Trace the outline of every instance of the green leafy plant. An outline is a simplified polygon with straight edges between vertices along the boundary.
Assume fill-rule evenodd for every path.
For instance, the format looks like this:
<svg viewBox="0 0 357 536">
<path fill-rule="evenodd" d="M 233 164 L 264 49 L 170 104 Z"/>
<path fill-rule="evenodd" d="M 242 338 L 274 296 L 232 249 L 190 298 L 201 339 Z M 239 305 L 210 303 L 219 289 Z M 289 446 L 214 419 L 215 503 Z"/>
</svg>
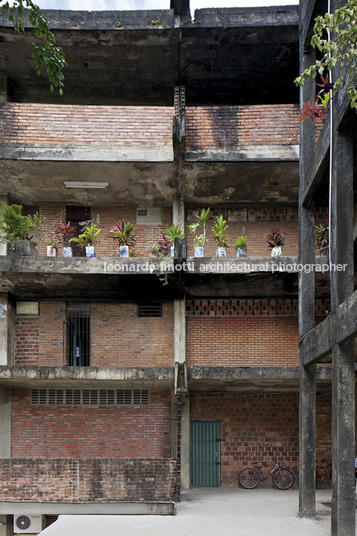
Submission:
<svg viewBox="0 0 357 536">
<path fill-rule="evenodd" d="M 70 243 L 70 239 L 74 236 L 77 230 L 76 227 L 72 226 L 70 221 L 67 222 L 64 220 L 58 224 L 57 227 L 54 232 L 55 237 L 59 244 L 60 244 L 64 247 L 68 247 Z"/>
<path fill-rule="evenodd" d="M 247 237 L 245 234 L 245 228 L 243 227 L 242 231 L 242 235 L 241 235 L 236 239 L 235 243 L 235 247 L 236 251 L 238 248 L 246 248 L 247 246 Z"/>
<path fill-rule="evenodd" d="M 135 230 L 134 225 L 129 222 L 125 222 L 125 220 L 121 220 L 120 222 L 116 222 L 116 224 L 110 228 L 110 232 L 115 235 L 113 239 L 118 241 L 119 246 L 127 245 L 129 247 L 133 247 L 135 243 L 136 239 Z"/>
<path fill-rule="evenodd" d="M 99 226 L 99 214 L 97 217 L 87 221 L 79 223 L 82 228 L 82 232 L 76 237 L 71 238 L 69 242 L 74 242 L 79 244 L 83 248 L 96 245 L 98 241 L 98 236 L 101 230 L 98 226 Z"/>
<path fill-rule="evenodd" d="M 271 249 L 275 247 L 283 247 L 285 244 L 285 238 L 286 234 L 279 227 L 275 226 L 269 231 L 267 231 L 263 238 L 267 241 L 267 247 Z"/>
<path fill-rule="evenodd" d="M 31 216 L 25 216 L 22 214 L 23 206 L 15 204 L 9 205 L 1 201 L 0 206 L 0 242 L 18 242 L 24 240 L 31 240 L 33 236 L 30 234 L 34 231 L 39 232 L 40 227 L 43 222 L 38 213 Z"/>
<path fill-rule="evenodd" d="M 210 207 L 207 209 L 203 209 L 198 217 L 197 214 L 198 222 L 191 224 L 187 226 L 189 230 L 193 233 L 194 237 L 194 243 L 195 247 L 204 247 L 208 240 L 206 236 L 206 226 L 207 222 L 210 212 Z M 197 236 L 196 231 L 202 226 L 202 234 L 198 235 Z"/>
<path fill-rule="evenodd" d="M 176 224 L 172 224 L 167 230 L 166 228 L 165 234 L 169 241 L 174 245 L 174 242 L 176 238 L 180 241 L 182 241 L 185 237 L 185 235 L 183 231 L 180 226 L 181 225 Z"/>
<path fill-rule="evenodd" d="M 316 243 L 317 251 L 321 252 L 324 249 L 329 247 L 329 225 L 328 218 L 326 218 L 326 222 L 319 225 L 315 225 L 316 237 Z"/>
<path fill-rule="evenodd" d="M 314 22 L 313 35 L 311 41 L 312 47 L 317 49 L 321 52 L 322 58 L 316 60 L 315 63 L 303 71 L 295 80 L 296 85 L 302 86 L 305 81 L 315 77 L 317 74 L 324 75 L 325 71 L 330 71 L 335 67 L 346 68 L 349 77 L 341 76 L 333 83 L 333 89 L 337 91 L 343 87 L 347 79 L 347 95 L 350 100 L 352 108 L 357 108 L 357 91 L 356 87 L 357 75 L 357 33 L 356 29 L 357 23 L 357 0 L 346 0 L 346 2 L 341 8 L 337 9 L 331 14 L 327 13 L 322 16 L 318 16 Z M 328 40 L 328 32 L 330 32 L 332 37 Z"/>
<path fill-rule="evenodd" d="M 224 218 L 222 214 L 218 216 L 217 216 L 214 224 L 212 228 L 212 230 L 214 234 L 214 239 L 216 240 L 218 248 L 219 247 L 225 248 L 229 247 L 228 242 L 229 238 L 226 234 L 228 228 L 228 224 L 227 222 Z"/>
<path fill-rule="evenodd" d="M 25 31 L 23 23 L 24 7 L 28 9 L 27 13 L 29 21 L 32 26 L 32 35 L 36 38 L 36 42 L 30 44 L 33 50 L 32 56 L 35 61 L 35 71 L 40 76 L 43 66 L 46 68 L 47 76 L 50 83 L 50 90 L 53 91 L 57 88 L 60 95 L 63 95 L 64 79 L 63 70 L 67 65 L 64 54 L 63 49 L 57 46 L 55 37 L 49 26 L 48 22 L 37 5 L 30 0 L 14 0 L 11 8 L 9 1 L 0 0 L 0 4 L 2 13 L 8 13 L 8 18 L 13 26 L 15 31 L 19 33 Z"/>
</svg>

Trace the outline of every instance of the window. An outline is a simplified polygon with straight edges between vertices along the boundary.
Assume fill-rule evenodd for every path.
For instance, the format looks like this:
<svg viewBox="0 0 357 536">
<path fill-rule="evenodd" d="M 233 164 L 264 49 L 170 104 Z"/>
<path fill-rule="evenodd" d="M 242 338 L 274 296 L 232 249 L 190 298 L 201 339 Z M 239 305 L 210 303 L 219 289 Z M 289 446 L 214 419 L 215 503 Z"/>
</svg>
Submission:
<svg viewBox="0 0 357 536">
<path fill-rule="evenodd" d="M 137 316 L 142 318 L 151 317 L 162 317 L 162 303 L 160 302 L 146 302 L 144 303 L 138 303 L 137 310 Z"/>
<path fill-rule="evenodd" d="M 65 317 L 66 351 L 66 362 L 68 366 L 90 366 L 90 310 L 89 306 L 83 305 L 81 307 L 71 306 L 66 309 Z"/>
<path fill-rule="evenodd" d="M 146 389 L 33 389 L 31 392 L 31 405 L 47 405 L 76 406 L 80 405 L 87 406 L 120 406 L 124 405 L 137 406 L 147 406 L 149 403 L 149 391 Z"/>
</svg>

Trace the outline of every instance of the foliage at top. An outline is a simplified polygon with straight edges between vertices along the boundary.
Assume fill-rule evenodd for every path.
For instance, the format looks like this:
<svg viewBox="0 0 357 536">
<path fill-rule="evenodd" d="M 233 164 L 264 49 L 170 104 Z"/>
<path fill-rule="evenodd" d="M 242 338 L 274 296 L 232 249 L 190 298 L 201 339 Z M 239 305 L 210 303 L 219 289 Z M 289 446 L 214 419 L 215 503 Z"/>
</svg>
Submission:
<svg viewBox="0 0 357 536">
<path fill-rule="evenodd" d="M 182 241 L 185 237 L 185 235 L 179 224 L 173 224 L 167 229 L 166 229 L 165 233 L 170 242 L 174 245 L 175 239 L 176 238 L 180 241 Z"/>
<path fill-rule="evenodd" d="M 316 237 L 316 246 L 319 252 L 320 251 L 329 246 L 329 223 L 328 218 L 326 218 L 326 222 L 319 225 L 315 225 Z"/>
<path fill-rule="evenodd" d="M 351 107 L 357 109 L 357 89 L 356 89 L 357 77 L 357 0 L 347 0 L 343 6 L 331 14 L 326 13 L 324 16 L 318 16 L 315 20 L 311 42 L 312 46 L 321 52 L 322 58 L 318 60 L 312 65 L 303 71 L 300 76 L 296 78 L 295 83 L 301 86 L 307 80 L 313 78 L 318 74 L 322 75 L 336 67 L 346 67 L 348 72 L 347 87 L 347 95 L 351 102 Z M 345 76 L 340 76 L 333 84 L 333 89 L 338 90 L 343 87 L 345 80 Z M 327 31 L 331 32 L 331 38 L 329 41 Z"/>
<path fill-rule="evenodd" d="M 30 236 L 30 232 L 37 230 L 43 222 L 38 213 L 37 213 L 32 216 L 24 216 L 22 213 L 23 206 L 15 204 L 8 205 L 1 201 L 0 206 L 0 242 L 16 242 L 24 240 L 31 240 L 32 236 Z"/>
<path fill-rule="evenodd" d="M 52 92 L 57 88 L 60 95 L 63 94 L 64 79 L 63 70 L 67 65 L 62 47 L 56 46 L 56 40 L 54 35 L 50 29 L 48 22 L 42 13 L 39 7 L 30 0 L 14 0 L 11 8 L 8 1 L 0 0 L 1 11 L 8 14 L 8 18 L 17 33 L 24 31 L 23 21 L 24 13 L 24 7 L 28 9 L 27 13 L 30 22 L 33 27 L 32 33 L 37 40 L 30 45 L 33 50 L 32 56 L 35 60 L 35 71 L 40 76 L 42 67 L 45 66 L 50 84 L 50 89 Z"/>
<path fill-rule="evenodd" d="M 60 243 L 63 247 L 68 247 L 69 245 L 70 240 L 75 234 L 77 230 L 75 226 L 72 226 L 70 221 L 67 222 L 63 220 L 63 221 L 58 224 L 54 232 L 55 240 Z"/>
</svg>

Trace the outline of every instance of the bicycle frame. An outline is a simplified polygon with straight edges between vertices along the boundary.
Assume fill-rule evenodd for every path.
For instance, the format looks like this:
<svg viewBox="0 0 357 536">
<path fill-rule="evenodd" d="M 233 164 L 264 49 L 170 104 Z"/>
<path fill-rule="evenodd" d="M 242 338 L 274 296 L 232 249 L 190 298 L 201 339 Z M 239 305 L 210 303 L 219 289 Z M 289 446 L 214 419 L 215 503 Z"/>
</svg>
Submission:
<svg viewBox="0 0 357 536">
<path fill-rule="evenodd" d="M 265 475 L 263 472 L 262 467 L 263 467 L 261 463 L 257 469 L 256 469 L 259 475 L 260 481 L 262 482 L 266 482 L 268 479 L 277 469 L 280 470 L 280 463 L 279 458 L 275 463 L 271 470 Z"/>
</svg>

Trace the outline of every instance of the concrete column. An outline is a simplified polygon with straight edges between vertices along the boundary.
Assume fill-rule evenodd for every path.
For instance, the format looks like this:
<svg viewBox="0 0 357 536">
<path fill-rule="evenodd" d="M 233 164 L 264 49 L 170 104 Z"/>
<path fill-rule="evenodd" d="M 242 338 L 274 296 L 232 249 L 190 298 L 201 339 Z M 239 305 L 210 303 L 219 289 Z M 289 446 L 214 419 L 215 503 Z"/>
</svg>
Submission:
<svg viewBox="0 0 357 536">
<path fill-rule="evenodd" d="M 316 365 L 303 366 L 304 356 L 300 352 L 300 392 L 299 415 L 299 517 L 314 517 L 316 513 L 315 482 L 316 450 Z M 305 189 L 305 169 L 309 162 L 314 144 L 315 133 L 312 125 L 307 122 L 301 122 L 300 129 L 302 143 L 301 148 L 300 169 L 299 204 L 299 264 L 314 264 L 315 258 L 314 216 L 312 206 L 307 207 L 302 205 L 303 201 L 303 193 Z M 299 272 L 299 340 L 315 326 L 315 273 Z M 306 82 L 302 88 L 300 94 L 300 105 L 309 100 L 315 91 L 314 82 Z M 304 50 L 304 44 L 300 42 L 301 71 L 313 63 L 314 59 L 310 51 Z"/>
<path fill-rule="evenodd" d="M 332 481 L 332 505 L 331 532 L 332 536 L 355 536 L 355 486 L 354 469 L 355 447 L 355 385 L 354 354 L 353 341 L 348 341 L 342 344 L 334 346 L 332 350 L 332 466 L 333 470 Z M 335 131 L 333 137 L 333 155 L 332 191 L 331 242 L 330 263 L 335 264 L 345 264 L 345 270 L 340 272 L 331 270 L 330 276 L 331 288 L 331 300 L 332 310 L 345 301 L 353 292 L 354 288 L 353 273 L 354 269 L 353 248 L 353 150 L 352 139 L 344 136 L 340 133 Z"/>
<path fill-rule="evenodd" d="M 0 458 L 11 458 L 11 389 L 0 387 Z"/>
<path fill-rule="evenodd" d="M 5 243 L 1 243 L 0 241 L 0 256 L 8 255 L 7 254 L 7 244 Z M 8 203 L 8 196 L 4 195 L 6 196 L 0 196 L 0 201 L 5 202 L 3 203 Z M 1 101 L 1 96 L 0 98 L 0 103 Z"/>
<path fill-rule="evenodd" d="M 14 313 L 13 308 L 11 302 L 9 302 L 7 293 L 0 293 L 0 366 L 8 366 L 11 364 L 12 360 L 14 332 Z"/>
<path fill-rule="evenodd" d="M 173 199 L 172 218 L 174 224 L 179 225 L 184 232 L 185 229 L 185 210 L 184 201 L 183 197 L 178 195 Z"/>
<path fill-rule="evenodd" d="M 1 76 L 0 74 L 0 102 L 7 102 L 8 100 L 8 80 L 7 76 L 2 74 Z"/>
<path fill-rule="evenodd" d="M 186 363 L 186 300 L 184 298 L 174 300 L 174 363 Z M 181 397 L 182 404 L 181 417 L 181 481 L 182 489 L 189 489 L 190 482 L 189 471 L 189 439 L 190 421 L 189 400 L 189 396 L 187 395 Z"/>
</svg>

